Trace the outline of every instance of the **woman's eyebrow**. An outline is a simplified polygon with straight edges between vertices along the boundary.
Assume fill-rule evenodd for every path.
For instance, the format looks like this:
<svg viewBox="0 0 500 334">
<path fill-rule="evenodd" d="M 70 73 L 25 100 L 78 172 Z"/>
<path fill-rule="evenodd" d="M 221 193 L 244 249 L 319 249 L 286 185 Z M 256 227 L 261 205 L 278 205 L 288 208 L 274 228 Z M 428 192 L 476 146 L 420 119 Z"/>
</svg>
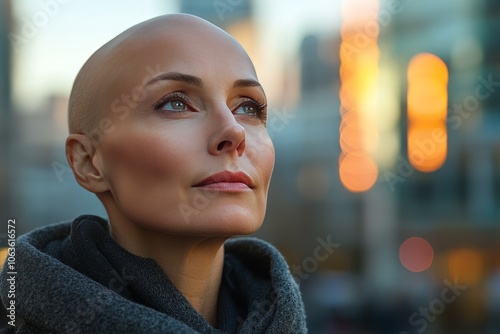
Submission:
<svg viewBox="0 0 500 334">
<path fill-rule="evenodd" d="M 146 86 L 150 85 L 159 81 L 169 80 L 185 82 L 186 83 L 198 87 L 203 87 L 203 82 L 201 78 L 192 75 L 176 72 L 166 72 L 168 73 L 163 73 L 153 78 L 147 82 Z M 247 87 L 258 87 L 263 89 L 260 83 L 253 79 L 239 79 L 234 82 L 233 85 L 234 88 Z"/>
<path fill-rule="evenodd" d="M 202 87 L 202 80 L 199 78 L 195 76 L 190 75 L 177 72 L 166 72 L 168 73 L 163 73 L 149 80 L 146 86 L 150 85 L 159 81 L 169 80 L 185 82 L 185 83 L 196 86 L 197 87 Z"/>
<path fill-rule="evenodd" d="M 241 87 L 258 87 L 262 88 L 261 84 L 257 81 L 253 79 L 239 79 L 234 82 L 233 85 L 234 88 Z"/>
</svg>

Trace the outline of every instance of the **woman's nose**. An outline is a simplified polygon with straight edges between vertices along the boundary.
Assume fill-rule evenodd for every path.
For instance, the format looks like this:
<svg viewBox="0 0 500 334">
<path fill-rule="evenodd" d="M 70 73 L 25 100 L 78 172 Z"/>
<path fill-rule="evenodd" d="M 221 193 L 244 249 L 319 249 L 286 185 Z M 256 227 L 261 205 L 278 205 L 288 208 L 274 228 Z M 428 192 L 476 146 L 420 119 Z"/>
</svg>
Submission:
<svg viewBox="0 0 500 334">
<path fill-rule="evenodd" d="M 238 122 L 230 110 L 226 107 L 215 111 L 211 118 L 211 121 L 213 125 L 211 137 L 209 141 L 209 147 L 208 147 L 210 154 L 217 155 L 225 153 L 230 153 L 235 152 L 241 157 L 245 149 L 245 139 L 246 135 L 244 127 Z"/>
</svg>

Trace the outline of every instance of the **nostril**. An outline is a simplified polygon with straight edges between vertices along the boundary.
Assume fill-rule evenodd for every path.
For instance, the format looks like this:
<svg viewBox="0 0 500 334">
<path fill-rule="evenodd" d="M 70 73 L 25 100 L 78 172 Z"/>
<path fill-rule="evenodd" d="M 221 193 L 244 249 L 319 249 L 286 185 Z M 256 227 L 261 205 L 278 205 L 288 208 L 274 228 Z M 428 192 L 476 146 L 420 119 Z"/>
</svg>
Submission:
<svg viewBox="0 0 500 334">
<path fill-rule="evenodd" d="M 224 147 L 226 144 L 226 143 L 230 143 L 227 141 L 222 141 L 222 142 L 218 144 L 217 149 L 219 151 L 221 151 Z"/>
</svg>

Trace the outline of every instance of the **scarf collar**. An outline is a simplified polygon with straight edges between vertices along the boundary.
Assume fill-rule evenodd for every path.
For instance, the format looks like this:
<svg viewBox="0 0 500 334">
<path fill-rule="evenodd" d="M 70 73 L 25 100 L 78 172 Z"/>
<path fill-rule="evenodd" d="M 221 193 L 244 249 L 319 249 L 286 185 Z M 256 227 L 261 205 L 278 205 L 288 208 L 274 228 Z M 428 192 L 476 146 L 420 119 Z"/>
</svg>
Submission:
<svg viewBox="0 0 500 334">
<path fill-rule="evenodd" d="M 294 333 L 306 333 L 305 314 L 298 287 L 290 274 L 285 260 L 273 246 L 256 238 L 240 238 L 228 240 L 225 244 L 224 268 L 218 303 L 218 329 L 214 328 L 198 313 L 175 287 L 154 260 L 138 257 L 121 248 L 110 236 L 107 222 L 100 217 L 85 215 L 74 220 L 37 229 L 19 238 L 16 247 L 16 260 L 18 274 L 16 278 L 16 303 L 17 323 L 29 332 L 86 333 Z M 6 269 L 0 273 L 1 295 L 4 306 L 9 302 L 7 298 Z"/>
</svg>

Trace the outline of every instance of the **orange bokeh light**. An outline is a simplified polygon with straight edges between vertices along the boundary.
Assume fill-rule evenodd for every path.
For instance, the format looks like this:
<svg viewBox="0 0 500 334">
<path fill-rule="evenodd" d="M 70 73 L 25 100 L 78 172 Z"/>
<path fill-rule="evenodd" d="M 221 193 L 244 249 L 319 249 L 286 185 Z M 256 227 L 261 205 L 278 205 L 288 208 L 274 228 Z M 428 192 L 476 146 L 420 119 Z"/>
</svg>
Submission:
<svg viewBox="0 0 500 334">
<path fill-rule="evenodd" d="M 341 86 L 339 94 L 341 107 L 340 142 L 342 152 L 339 159 L 339 178 L 346 189 L 352 192 L 363 192 L 372 188 L 378 177 L 378 166 L 370 154 L 377 149 L 379 138 L 377 124 L 369 119 L 370 115 L 376 114 L 377 103 L 374 103 L 374 98 L 378 93 L 379 62 L 380 52 L 378 45 L 379 26 L 377 22 L 377 16 L 379 9 L 379 0 L 362 0 L 354 2 L 343 1 L 343 23 L 341 28 L 340 63 L 340 76 Z M 373 9 L 359 11 L 360 6 L 365 9 Z"/>
<path fill-rule="evenodd" d="M 458 249 L 450 252 L 448 262 L 448 267 L 451 277 L 458 280 L 461 284 L 475 284 L 480 281 L 484 273 L 484 261 L 480 252 L 473 249 Z"/>
<path fill-rule="evenodd" d="M 446 120 L 448 99 L 446 86 L 438 84 L 435 82 L 428 82 L 425 85 L 421 84 L 410 87 L 408 91 L 407 101 L 408 103 L 408 118 L 409 122 L 417 121 L 418 122 L 427 122 L 444 121 Z"/>
<path fill-rule="evenodd" d="M 352 192 L 363 192 L 369 190 L 375 183 L 378 177 L 378 168 L 376 163 L 369 155 L 360 155 L 358 156 L 351 154 L 346 155 L 342 154 L 339 160 L 339 173 L 340 179 L 345 188 Z"/>
<path fill-rule="evenodd" d="M 411 237 L 404 241 L 400 247 L 399 252 L 399 257 L 401 262 L 404 267 L 410 271 L 415 272 L 421 272 L 427 270 L 432 264 L 434 256 L 434 251 L 432 247 L 429 242 L 422 238 L 418 237 Z"/>
<path fill-rule="evenodd" d="M 440 58 L 435 55 L 428 53 L 421 53 L 412 58 L 408 67 L 408 71 L 407 76 L 410 83 L 417 80 L 433 80 L 447 84 L 449 75 L 448 74 L 448 70 L 446 64 Z"/>
<path fill-rule="evenodd" d="M 429 124 L 417 126 L 410 125 L 408 131 L 408 154 L 409 162 L 418 170 L 424 172 L 432 172 L 437 170 L 445 163 L 447 155 L 447 134 L 445 125 L 438 123 L 436 124 Z"/>
<path fill-rule="evenodd" d="M 414 57 L 411 61 L 408 68 L 408 92 L 407 96 L 408 114 L 408 158 L 413 167 L 422 172 L 432 172 L 437 170 L 445 163 L 447 154 L 447 134 L 446 123 L 448 99 L 448 71 L 445 63 L 437 56 L 427 53 L 423 53 Z"/>
<path fill-rule="evenodd" d="M 379 141 L 379 135 L 377 127 L 373 122 L 369 122 L 365 120 L 357 113 L 352 111 L 344 114 L 342 122 L 340 126 L 340 145 L 343 151 L 348 154 L 350 153 L 355 154 L 359 151 L 361 155 L 369 152 L 373 152 L 377 146 Z"/>
<path fill-rule="evenodd" d="M 7 257 L 8 253 L 8 249 L 6 248 L 0 248 L 0 263 L 3 267 L 3 265 Z"/>
</svg>

